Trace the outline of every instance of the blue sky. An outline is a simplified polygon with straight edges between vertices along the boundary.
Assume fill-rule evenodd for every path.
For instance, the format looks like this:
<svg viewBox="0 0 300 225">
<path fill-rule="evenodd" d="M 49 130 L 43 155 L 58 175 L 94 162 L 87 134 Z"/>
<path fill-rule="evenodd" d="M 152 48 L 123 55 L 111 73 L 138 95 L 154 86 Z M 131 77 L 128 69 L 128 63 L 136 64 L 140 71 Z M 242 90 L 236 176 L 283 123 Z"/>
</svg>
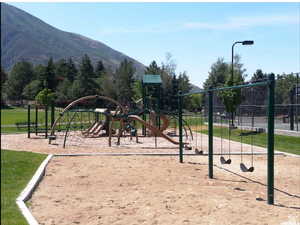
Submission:
<svg viewBox="0 0 300 225">
<path fill-rule="evenodd" d="M 102 42 L 117 50 L 122 52 L 148 66 L 153 59 L 160 63 L 165 60 L 165 56 L 167 52 L 171 53 L 177 65 L 177 72 L 186 71 L 192 83 L 201 86 L 207 77 L 211 66 L 219 57 L 223 57 L 228 63 L 231 59 L 231 46 L 234 41 L 254 40 L 255 44 L 251 46 L 236 45 L 235 52 L 242 56 L 242 61 L 249 77 L 254 73 L 256 69 L 261 69 L 265 72 L 283 73 L 300 72 L 300 3 L 241 3 L 206 3 L 202 2 L 194 3 L 83 3 L 72 3 L 8 3 L 25 11 L 62 30 L 80 34 Z"/>
</svg>

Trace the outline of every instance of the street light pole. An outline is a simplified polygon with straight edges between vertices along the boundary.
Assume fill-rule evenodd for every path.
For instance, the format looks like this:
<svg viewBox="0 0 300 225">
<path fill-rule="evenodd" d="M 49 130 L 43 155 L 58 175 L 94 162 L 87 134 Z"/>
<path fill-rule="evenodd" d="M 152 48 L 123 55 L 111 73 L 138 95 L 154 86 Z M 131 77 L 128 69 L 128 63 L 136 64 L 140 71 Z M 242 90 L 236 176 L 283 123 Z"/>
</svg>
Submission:
<svg viewBox="0 0 300 225">
<path fill-rule="evenodd" d="M 234 42 L 232 46 L 231 63 L 231 84 L 229 85 L 233 86 L 234 76 L 234 63 L 233 65 L 234 57 L 234 46 L 239 43 L 241 43 L 243 45 L 253 45 L 254 43 L 254 41 L 252 40 L 247 40 L 243 41 L 238 41 Z M 234 124 L 233 122 L 234 118 L 234 114 L 232 111 L 231 116 L 231 125 L 233 128 Z"/>
</svg>

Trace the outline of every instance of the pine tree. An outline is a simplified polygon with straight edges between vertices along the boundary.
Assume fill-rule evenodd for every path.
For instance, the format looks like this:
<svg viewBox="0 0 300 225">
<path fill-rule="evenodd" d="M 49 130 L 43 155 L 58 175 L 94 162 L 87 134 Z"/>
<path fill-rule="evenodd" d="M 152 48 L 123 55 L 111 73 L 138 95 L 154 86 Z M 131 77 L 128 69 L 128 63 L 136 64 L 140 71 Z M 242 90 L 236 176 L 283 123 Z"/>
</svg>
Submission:
<svg viewBox="0 0 300 225">
<path fill-rule="evenodd" d="M 94 75 L 94 70 L 89 57 L 87 56 L 89 55 L 84 55 L 81 62 L 79 72 L 76 78 L 73 83 L 72 91 L 73 95 L 73 98 L 77 98 L 89 95 L 97 94 L 97 89 L 98 85 L 96 83 L 93 79 Z"/>
<path fill-rule="evenodd" d="M 51 57 L 49 60 L 45 69 L 44 78 L 44 83 L 45 87 L 53 91 L 55 90 L 58 82 L 56 77 L 55 74 L 55 66 L 53 62 L 53 58 Z"/>
<path fill-rule="evenodd" d="M 68 70 L 67 71 L 67 77 L 70 82 L 73 82 L 75 79 L 77 75 L 78 71 L 72 59 L 73 58 L 69 58 L 68 62 L 67 63 Z"/>
<path fill-rule="evenodd" d="M 119 101 L 125 105 L 131 105 L 134 94 L 133 85 L 134 87 L 134 79 L 135 69 L 132 62 L 125 59 L 126 60 L 122 61 L 119 67 L 116 71 L 118 93 L 118 97 Z"/>
<path fill-rule="evenodd" d="M 100 61 L 102 60 L 98 61 L 95 69 L 95 77 L 97 78 L 101 78 L 105 72 L 105 68 L 102 61 Z"/>
</svg>

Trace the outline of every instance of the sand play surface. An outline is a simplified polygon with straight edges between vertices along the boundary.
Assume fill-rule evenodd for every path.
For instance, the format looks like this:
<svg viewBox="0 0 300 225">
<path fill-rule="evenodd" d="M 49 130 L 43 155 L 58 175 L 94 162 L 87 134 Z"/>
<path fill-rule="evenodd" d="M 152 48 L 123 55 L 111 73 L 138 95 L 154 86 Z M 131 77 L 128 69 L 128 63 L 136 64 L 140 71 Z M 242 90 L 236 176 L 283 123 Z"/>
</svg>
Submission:
<svg viewBox="0 0 300 225">
<path fill-rule="evenodd" d="M 239 171 L 240 156 L 232 156 L 232 165 L 220 165 L 219 156 L 214 156 L 214 179 L 208 179 L 208 161 L 207 156 L 194 155 L 196 156 L 185 156 L 183 165 L 178 162 L 178 156 L 82 156 L 78 157 L 57 156 L 52 159 L 47 167 L 45 176 L 29 202 L 31 212 L 41 225 L 70 225 L 74 224 L 93 225 L 132 225 L 146 224 L 177 225 L 188 224 L 192 225 L 205 224 L 217 225 L 230 224 L 296 225 L 300 225 L 300 158 L 280 155 L 275 156 L 275 205 L 267 205 L 267 168 L 265 155 L 259 155 L 254 157 L 255 172 L 251 173 L 243 173 Z M 154 152 L 177 153 L 179 148 L 160 139 L 158 149 L 153 148 L 153 139 L 145 140 L 140 144 L 116 147 L 109 148 L 105 142 L 84 148 L 69 146 L 65 149 L 58 145 L 49 146 L 46 139 L 28 139 L 23 135 L 1 135 L 2 149 L 9 149 L 57 154 L 62 153 L 113 152 Z M 214 147 L 217 153 L 220 149 L 220 140 L 215 138 Z M 239 151 L 240 143 L 231 142 L 231 146 Z M 244 162 L 249 165 L 251 156 L 244 156 Z M 255 152 L 266 152 L 263 148 L 255 148 Z M 250 147 L 244 144 L 243 149 L 248 152 Z M 151 144 L 151 148 L 143 148 L 144 144 Z M 208 144 L 203 143 L 205 150 Z M 189 154 L 194 151 L 184 151 Z"/>
</svg>

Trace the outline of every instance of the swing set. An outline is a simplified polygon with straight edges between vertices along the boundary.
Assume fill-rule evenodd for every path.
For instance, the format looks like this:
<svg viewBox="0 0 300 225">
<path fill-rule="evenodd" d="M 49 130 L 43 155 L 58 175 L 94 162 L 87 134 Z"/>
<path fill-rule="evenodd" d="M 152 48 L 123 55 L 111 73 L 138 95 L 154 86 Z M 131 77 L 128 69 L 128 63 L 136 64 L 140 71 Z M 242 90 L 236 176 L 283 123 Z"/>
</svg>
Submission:
<svg viewBox="0 0 300 225">
<path fill-rule="evenodd" d="M 179 162 L 183 164 L 183 117 L 182 113 L 183 109 L 183 101 L 184 97 L 194 94 L 208 94 L 208 106 L 207 104 L 208 119 L 208 175 L 210 179 L 213 179 L 213 155 L 220 155 L 220 163 L 224 165 L 228 165 L 232 163 L 231 155 L 240 155 L 240 170 L 243 172 L 254 172 L 254 155 L 260 153 L 253 153 L 253 135 L 258 132 L 254 132 L 254 110 L 252 110 L 251 115 L 252 115 L 250 131 L 248 134 L 251 134 L 250 141 L 250 153 L 245 153 L 244 150 L 243 138 L 244 134 L 243 132 L 245 128 L 243 125 L 243 114 L 244 112 L 241 107 L 239 108 L 240 136 L 240 152 L 231 152 L 231 142 L 233 129 L 238 128 L 231 125 L 229 117 L 227 118 L 228 126 L 228 153 L 225 153 L 223 140 L 226 135 L 223 130 L 223 127 L 227 128 L 225 117 L 223 113 L 220 114 L 220 124 L 217 125 L 221 127 L 220 132 L 221 146 L 220 153 L 214 153 L 213 142 L 213 135 L 214 131 L 213 120 L 213 111 L 214 93 L 217 93 L 221 91 L 231 90 L 240 91 L 246 88 L 251 88 L 251 99 L 254 100 L 253 87 L 266 87 L 268 91 L 267 120 L 268 120 L 267 136 L 268 140 L 267 147 L 267 173 L 268 181 L 267 188 L 268 204 L 274 204 L 274 95 L 275 81 L 274 74 L 271 74 L 266 81 L 233 86 L 220 88 L 211 88 L 207 90 L 202 90 L 202 91 L 183 94 L 179 91 L 178 106 L 179 141 Z M 200 151 L 198 147 L 197 134 L 196 137 L 196 144 L 195 153 L 203 153 L 204 150 L 202 144 L 202 135 L 201 138 Z M 251 155 L 251 164 L 247 165 L 244 159 L 243 155 Z M 203 116 L 203 112 L 201 112 L 200 120 L 201 126 L 200 132 L 202 133 Z M 224 157 L 228 154 L 228 158 Z"/>
</svg>

